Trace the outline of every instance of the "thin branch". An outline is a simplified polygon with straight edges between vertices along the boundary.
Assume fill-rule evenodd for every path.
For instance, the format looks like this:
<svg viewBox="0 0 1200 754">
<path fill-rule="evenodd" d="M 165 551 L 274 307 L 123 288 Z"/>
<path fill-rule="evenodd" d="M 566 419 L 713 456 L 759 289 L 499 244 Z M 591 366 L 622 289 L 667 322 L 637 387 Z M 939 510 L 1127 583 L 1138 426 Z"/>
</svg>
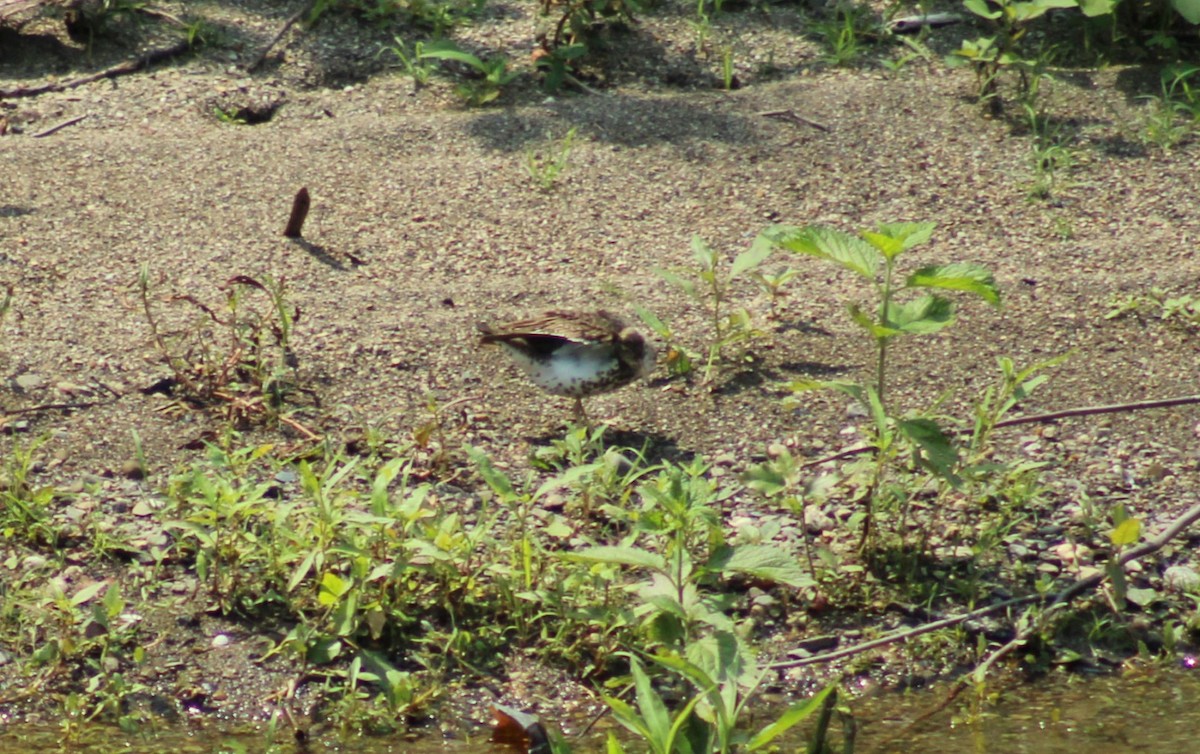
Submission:
<svg viewBox="0 0 1200 754">
<path fill-rule="evenodd" d="M 80 122 L 89 117 L 89 114 L 85 114 L 67 120 L 60 123 L 47 129 L 32 135 L 31 138 L 43 138 L 51 135 L 63 129 Z"/>
<path fill-rule="evenodd" d="M 113 78 L 138 71 L 160 61 L 180 55 L 192 49 L 188 41 L 181 41 L 172 46 L 150 51 L 134 60 L 128 60 L 97 72 L 64 82 L 54 82 L 31 87 L 22 86 L 6 90 L 0 90 L 0 99 L 34 96 L 45 93 L 66 91 L 105 78 Z"/>
<path fill-rule="evenodd" d="M 42 404 L 24 408 L 0 411 L 0 415 L 7 417 L 53 410 L 71 410 L 88 408 L 100 405 L 106 405 L 117 402 L 115 398 L 114 400 L 103 400 L 80 402 L 54 403 Z"/>
<path fill-rule="evenodd" d="M 1098 406 L 1078 407 L 1002 420 L 995 424 L 994 429 L 1034 423 L 1043 423 L 1068 418 L 1115 413 L 1129 412 L 1186 405 L 1200 404 L 1200 396 L 1195 395 L 1164 399 L 1159 399 Z M 871 446 L 859 444 L 802 464 L 800 468 L 808 468 L 858 455 L 872 450 Z M 971 430 L 962 430 L 959 434 L 969 434 Z"/>
<path fill-rule="evenodd" d="M 245 68 L 246 72 L 251 72 L 258 68 L 263 63 L 270 52 L 280 40 L 302 17 L 310 12 L 315 6 L 315 0 L 307 0 L 302 7 L 285 20 L 285 22 L 259 54 Z"/>
<path fill-rule="evenodd" d="M 1144 409 L 1163 408 L 1184 405 L 1200 404 L 1200 396 L 1193 395 L 1175 398 L 1142 401 L 1091 407 L 1081 407 L 1019 417 L 998 421 L 993 428 L 998 428 L 1033 423 L 1054 421 L 1059 419 L 1066 418 L 1135 411 Z"/>
<path fill-rule="evenodd" d="M 902 642 L 930 632 L 979 618 L 1009 608 L 1032 603 L 1043 598 L 1039 595 L 1031 595 L 1004 601 L 963 614 L 949 617 L 852 646 L 821 654 L 799 659 L 772 663 L 769 667 L 776 670 L 825 663 L 856 655 L 875 648 L 898 642 Z"/>
<path fill-rule="evenodd" d="M 756 112 L 755 115 L 762 117 L 768 117 L 791 121 L 796 124 L 805 125 L 815 128 L 824 132 L 829 132 L 831 129 L 828 125 L 800 115 L 791 109 L 785 109 Z"/>
</svg>

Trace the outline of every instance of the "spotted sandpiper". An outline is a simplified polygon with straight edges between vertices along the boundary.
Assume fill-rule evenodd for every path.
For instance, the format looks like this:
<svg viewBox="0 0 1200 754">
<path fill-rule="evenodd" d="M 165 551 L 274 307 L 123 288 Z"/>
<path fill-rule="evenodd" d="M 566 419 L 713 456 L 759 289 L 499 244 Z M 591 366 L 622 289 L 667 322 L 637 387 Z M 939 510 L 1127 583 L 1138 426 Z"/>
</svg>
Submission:
<svg viewBox="0 0 1200 754">
<path fill-rule="evenodd" d="M 496 343 L 504 347 L 535 384 L 551 394 L 575 398 L 575 419 L 587 422 L 582 402 L 583 398 L 617 389 L 648 373 L 654 366 L 655 352 L 636 329 L 628 326 L 619 318 L 605 311 L 588 312 L 550 311 L 539 317 L 496 325 L 479 324 L 482 344 Z"/>
</svg>

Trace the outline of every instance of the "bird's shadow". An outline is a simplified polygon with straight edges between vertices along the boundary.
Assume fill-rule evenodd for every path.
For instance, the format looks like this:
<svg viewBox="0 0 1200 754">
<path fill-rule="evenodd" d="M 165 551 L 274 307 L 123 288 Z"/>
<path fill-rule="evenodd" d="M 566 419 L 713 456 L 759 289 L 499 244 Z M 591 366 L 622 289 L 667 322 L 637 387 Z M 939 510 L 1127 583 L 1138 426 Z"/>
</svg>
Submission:
<svg viewBox="0 0 1200 754">
<path fill-rule="evenodd" d="M 292 238 L 292 242 L 301 248 L 318 261 L 335 270 L 344 271 L 367 264 L 366 260 L 347 252 L 336 254 L 332 253 L 325 247 L 302 238 Z"/>
</svg>

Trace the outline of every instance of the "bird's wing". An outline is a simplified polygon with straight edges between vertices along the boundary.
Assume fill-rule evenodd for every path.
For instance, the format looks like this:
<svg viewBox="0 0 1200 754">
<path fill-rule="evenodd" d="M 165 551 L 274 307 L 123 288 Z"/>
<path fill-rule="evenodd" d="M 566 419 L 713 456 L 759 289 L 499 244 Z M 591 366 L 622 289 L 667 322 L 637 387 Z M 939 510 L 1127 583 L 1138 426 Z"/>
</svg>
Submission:
<svg viewBox="0 0 1200 754">
<path fill-rule="evenodd" d="M 549 338 L 558 341 L 569 341 L 583 343 L 610 341 L 616 338 L 624 326 L 620 319 L 604 311 L 588 312 L 550 311 L 538 317 L 496 325 L 479 325 L 484 342 L 506 341 L 517 339 Z"/>
</svg>

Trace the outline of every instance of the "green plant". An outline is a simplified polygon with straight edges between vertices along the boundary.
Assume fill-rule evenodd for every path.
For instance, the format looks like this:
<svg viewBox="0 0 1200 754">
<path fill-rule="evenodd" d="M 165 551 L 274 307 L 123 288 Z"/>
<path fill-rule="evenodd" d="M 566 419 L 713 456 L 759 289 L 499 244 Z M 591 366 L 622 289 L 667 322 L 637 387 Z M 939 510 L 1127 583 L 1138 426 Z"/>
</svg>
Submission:
<svg viewBox="0 0 1200 754">
<path fill-rule="evenodd" d="M 1143 117 L 1143 132 L 1145 140 L 1154 144 L 1165 153 L 1181 143 L 1200 128 L 1200 73 L 1200 66 L 1190 65 L 1176 65 L 1166 67 L 1161 74 L 1161 95 L 1145 95 L 1140 98 L 1147 101 L 1147 111 Z"/>
<path fill-rule="evenodd" d="M 406 43 L 398 36 L 394 36 L 395 44 L 382 49 L 380 53 L 386 52 L 391 53 L 398 61 L 404 72 L 412 78 L 414 90 L 418 90 L 427 84 L 432 73 L 432 67 L 422 62 L 422 56 L 425 46 L 424 42 L 418 41 L 413 44 L 413 50 L 409 52 Z"/>
<path fill-rule="evenodd" d="M 551 155 L 546 155 L 530 149 L 525 152 L 525 167 L 528 174 L 543 191 L 550 191 L 557 183 L 560 176 L 567 166 L 571 149 L 577 132 L 577 127 L 571 127 Z"/>
<path fill-rule="evenodd" d="M 295 379 L 297 363 L 289 341 L 300 310 L 288 300 L 285 280 L 258 279 L 242 275 L 232 277 L 221 287 L 225 298 L 223 314 L 189 293 L 166 297 L 166 302 L 191 317 L 174 329 L 167 329 L 155 307 L 149 266 L 142 266 L 136 283 L 142 310 L 160 359 L 172 371 L 170 390 L 181 389 L 183 399 L 200 406 L 223 405 L 227 418 L 234 426 L 249 421 L 285 422 L 311 439 L 316 435 L 282 412 L 284 404 L 302 394 L 310 394 Z M 249 303 L 252 295 L 260 300 L 256 306 Z"/>
<path fill-rule="evenodd" d="M 535 57 L 535 66 L 543 73 L 542 82 L 543 90 L 551 94 L 558 92 L 566 82 L 571 82 L 578 86 L 582 85 L 574 78 L 573 73 L 578 61 L 589 52 L 585 43 L 578 43 L 562 44 L 552 47 L 544 43 Z"/>
<path fill-rule="evenodd" d="M 1029 193 L 1032 198 L 1048 200 L 1061 185 L 1061 175 L 1073 164 L 1073 157 L 1069 146 L 1070 136 L 1063 126 L 1054 122 L 1028 103 L 1023 103 L 1033 140 L 1031 145 L 1030 164 L 1034 176 L 1029 188 Z"/>
<path fill-rule="evenodd" d="M 1019 92 L 1028 99 L 1031 87 L 1035 87 L 1048 60 L 1049 52 L 1042 50 L 1031 53 L 1023 48 L 1022 42 L 1027 36 L 1031 23 L 1055 9 L 1079 9 L 1088 18 L 1110 15 L 1119 0 L 1090 0 L 1084 3 L 1077 0 L 964 0 L 964 8 L 990 23 L 994 32 L 991 36 L 963 40 L 961 47 L 951 55 L 947 62 L 953 64 L 964 62 L 972 66 L 976 73 L 978 99 L 998 112 L 1002 107 L 998 89 L 1000 73 L 1005 70 L 1016 70 L 1019 80 Z"/>
<path fill-rule="evenodd" d="M 897 281 L 896 262 L 901 254 L 931 239 L 934 223 L 888 223 L 856 236 L 823 227 L 772 226 L 761 232 L 752 247 L 776 247 L 831 262 L 855 274 L 872 288 L 875 301 L 872 309 L 853 302 L 847 306 L 850 318 L 875 345 L 874 380 L 866 384 L 830 381 L 799 380 L 788 385 L 796 393 L 818 388 L 833 389 L 849 396 L 862 406 L 871 424 L 867 444 L 873 451 L 866 470 L 863 519 L 863 546 L 869 543 L 872 513 L 883 500 L 902 500 L 903 490 L 884 485 L 886 470 L 892 460 L 908 449 L 919 466 L 954 485 L 960 484 L 956 471 L 958 457 L 951 441 L 934 420 L 922 415 L 897 417 L 887 406 L 888 355 L 893 341 L 905 335 L 926 335 L 940 331 L 956 320 L 952 300 L 931 291 L 955 291 L 972 294 L 997 307 L 1001 298 L 990 273 L 978 264 L 960 263 L 924 266 L 909 274 L 902 284 Z"/>
<path fill-rule="evenodd" d="M 520 76 L 520 72 L 508 70 L 508 60 L 501 55 L 484 60 L 457 47 L 453 42 L 440 40 L 426 44 L 418 59 L 431 59 L 446 60 L 465 64 L 477 74 L 477 78 L 468 80 L 456 86 L 456 91 L 470 106 L 480 106 L 498 98 L 503 88 Z"/>
<path fill-rule="evenodd" d="M 242 115 L 240 115 L 238 111 L 226 109 L 214 105 L 213 110 L 214 117 L 220 122 L 227 125 L 248 125 L 248 120 Z"/>
<path fill-rule="evenodd" d="M 613 24 L 632 24 L 637 22 L 634 14 L 642 12 L 643 6 L 639 0 L 570 0 L 563 5 L 561 14 L 556 22 L 553 34 L 549 35 L 547 41 L 551 49 L 567 44 L 585 43 L 593 33 L 598 20 Z M 546 16 L 550 15 L 552 4 L 551 0 L 541 0 L 542 14 Z"/>
<path fill-rule="evenodd" d="M 59 493 L 53 486 L 36 486 L 32 480 L 37 453 L 49 440 L 48 435 L 23 444 L 15 434 L 7 439 L 8 448 L 0 465 L 0 537 L 5 541 L 23 541 L 33 545 L 55 547 L 58 540 L 58 534 L 50 522 L 50 506 Z"/>
<path fill-rule="evenodd" d="M 809 699 L 792 704 L 768 724 L 753 734 L 739 728 L 744 724 L 748 705 L 767 672 L 758 673 L 753 661 L 730 633 L 711 640 L 697 644 L 686 657 L 661 655 L 650 658 L 669 673 L 691 685 L 694 695 L 675 711 L 669 708 L 636 657 L 631 657 L 631 671 L 635 693 L 636 708 L 618 697 L 605 697 L 604 701 L 612 710 L 616 720 L 639 739 L 654 754 L 682 754 L 752 752 L 766 747 L 779 736 L 835 701 L 834 686 L 829 686 Z M 808 751 L 825 751 L 826 718 L 810 739 Z M 611 732 L 608 739 L 608 752 L 622 754 L 626 749 Z"/>
<path fill-rule="evenodd" d="M 721 75 L 724 90 L 730 91 L 734 88 L 735 78 L 734 57 L 733 46 L 727 45 L 722 48 L 721 67 Z"/>
<path fill-rule="evenodd" d="M 815 584 L 790 555 L 769 544 L 730 544 L 726 542 L 716 506 L 735 492 L 731 486 L 719 487 L 705 475 L 709 467 L 699 458 L 686 466 L 667 464 L 656 475 L 636 488 L 641 504 L 631 515 L 635 536 L 625 544 L 593 546 L 561 556 L 570 561 L 623 566 L 647 570 L 649 578 L 629 587 L 642 603 L 643 628 L 652 640 L 671 648 L 682 648 L 714 632 L 732 631 L 734 625 L 727 615 L 729 596 L 713 589 L 719 578 L 735 574 L 798 588 Z"/>
<path fill-rule="evenodd" d="M 762 291 L 767 295 L 769 304 L 769 317 L 773 319 L 778 317 L 780 302 L 789 295 L 783 286 L 799 275 L 799 270 L 787 267 L 774 274 L 761 269 L 757 269 L 751 272 L 750 276 L 759 286 Z"/>
<path fill-rule="evenodd" d="M 867 15 L 857 7 L 837 6 L 831 18 L 816 24 L 814 28 L 825 48 L 822 58 L 825 62 L 838 67 L 851 65 L 859 59 L 863 52 L 865 35 L 870 33 Z"/>
<path fill-rule="evenodd" d="M 757 337 L 761 334 L 753 325 L 750 313 L 745 308 L 731 308 L 729 304 L 730 288 L 735 281 L 754 272 L 771 253 L 771 246 L 764 244 L 757 244 L 737 255 L 727 269 L 722 269 L 720 254 L 699 236 L 694 236 L 691 243 L 695 267 L 685 271 L 675 271 L 659 268 L 654 270 L 659 277 L 684 293 L 701 307 L 711 327 L 703 378 L 706 382 L 711 381 L 717 367 L 722 361 L 723 350 L 732 345 Z M 638 309 L 639 316 L 658 334 L 671 343 L 670 333 L 657 317 L 648 318 L 646 309 Z M 691 359 L 685 352 L 685 357 L 690 366 Z"/>
</svg>

